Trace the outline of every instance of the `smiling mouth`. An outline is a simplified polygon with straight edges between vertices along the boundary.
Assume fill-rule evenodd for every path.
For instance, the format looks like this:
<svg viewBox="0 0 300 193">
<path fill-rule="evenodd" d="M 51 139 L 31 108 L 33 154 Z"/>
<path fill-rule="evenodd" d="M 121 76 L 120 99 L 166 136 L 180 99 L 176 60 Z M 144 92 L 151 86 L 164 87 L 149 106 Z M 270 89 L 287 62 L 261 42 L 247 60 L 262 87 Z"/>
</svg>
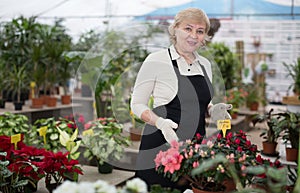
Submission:
<svg viewBox="0 0 300 193">
<path fill-rule="evenodd" d="M 195 46 L 197 43 L 198 42 L 192 41 L 187 41 L 188 44 L 192 46 Z"/>
</svg>

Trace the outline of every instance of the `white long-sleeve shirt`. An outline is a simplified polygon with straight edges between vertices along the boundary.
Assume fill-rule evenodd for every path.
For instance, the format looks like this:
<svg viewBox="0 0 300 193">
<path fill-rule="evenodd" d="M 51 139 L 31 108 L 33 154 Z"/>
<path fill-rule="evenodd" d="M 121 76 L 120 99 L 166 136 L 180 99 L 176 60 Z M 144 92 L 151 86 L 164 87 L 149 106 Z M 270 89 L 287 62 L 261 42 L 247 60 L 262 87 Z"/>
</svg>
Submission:
<svg viewBox="0 0 300 193">
<path fill-rule="evenodd" d="M 149 54 L 143 63 L 138 73 L 134 87 L 132 95 L 131 104 L 131 108 L 134 114 L 140 118 L 144 111 L 149 109 L 148 104 L 151 94 L 154 100 L 153 108 L 167 104 L 176 96 L 178 89 L 178 82 L 177 77 L 175 72 L 167 48 L 159 51 Z M 170 49 L 172 60 L 177 60 L 178 68 L 181 75 L 189 76 L 194 75 L 204 75 L 201 68 L 200 63 L 203 65 L 211 82 L 212 80 L 212 76 L 211 63 L 205 58 L 201 56 L 195 51 L 194 54 L 196 58 L 192 65 L 186 63 L 185 59 L 179 55 L 176 51 L 174 46 L 172 45 Z"/>
</svg>

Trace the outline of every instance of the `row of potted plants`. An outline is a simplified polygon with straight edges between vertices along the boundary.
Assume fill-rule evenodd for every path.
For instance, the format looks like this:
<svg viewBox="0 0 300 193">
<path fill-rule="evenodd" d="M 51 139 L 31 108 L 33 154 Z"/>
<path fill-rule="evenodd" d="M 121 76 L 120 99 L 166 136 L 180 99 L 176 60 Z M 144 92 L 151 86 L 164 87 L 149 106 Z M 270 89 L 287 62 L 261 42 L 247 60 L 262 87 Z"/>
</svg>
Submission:
<svg viewBox="0 0 300 193">
<path fill-rule="evenodd" d="M 12 175 L 5 175 L 1 176 L 0 189 L 3 193 L 14 193 L 33 192 L 37 190 L 37 185 L 38 181 L 44 178 L 47 189 L 51 190 L 51 186 L 55 187 L 62 183 L 65 179 L 73 180 L 77 180 L 79 174 L 83 174 L 81 169 L 78 165 L 78 160 L 68 159 L 69 152 L 65 153 L 61 152 L 54 153 L 43 148 L 37 148 L 33 146 L 29 146 L 21 141 L 17 142 L 16 147 L 12 142 L 11 144 L 12 137 L 6 136 L 0 136 L 1 146 L 0 151 L 3 152 L 0 160 L 3 165 L 5 170 Z"/>
<path fill-rule="evenodd" d="M 286 157 L 287 161 L 295 161 L 298 159 L 299 139 L 300 117 L 300 113 L 296 113 L 285 111 L 274 113 L 274 109 L 270 109 L 270 111 L 264 114 L 258 114 L 253 117 L 252 121 L 254 126 L 258 123 L 266 122 L 267 128 L 264 128 L 260 136 L 264 139 L 263 142 L 263 148 L 262 152 L 267 155 L 272 156 L 278 156 L 277 147 L 278 142 L 281 137 L 286 145 Z M 291 154 L 290 151 L 291 149 L 294 149 Z M 294 155 L 291 158 L 290 155 Z"/>
<path fill-rule="evenodd" d="M 84 148 L 83 158 L 89 159 L 96 158 L 99 165 L 112 161 L 116 161 L 122 158 L 125 147 L 130 145 L 130 139 L 122 134 L 123 125 L 118 123 L 114 118 L 101 118 L 86 122 L 85 121 L 83 115 L 72 115 L 60 118 L 56 120 L 52 118 L 39 119 L 32 125 L 28 123 L 28 118 L 24 115 L 8 113 L 8 112 L 0 116 L 0 136 L 6 139 L 5 144 L 1 144 L 0 151 L 8 154 L 4 157 L 10 162 L 7 169 L 10 169 L 10 165 L 16 164 L 16 159 L 11 158 L 11 156 L 16 156 L 19 151 L 24 151 L 28 153 L 23 153 L 24 159 L 36 157 L 41 158 L 36 165 L 30 165 L 34 168 L 38 168 L 43 161 L 48 161 L 44 159 L 52 159 L 53 162 L 58 161 L 69 160 L 69 164 L 76 165 L 79 163 L 78 159 L 80 155 L 79 148 L 80 147 Z M 49 169 L 42 168 L 44 172 L 46 172 L 53 175 L 42 175 L 39 179 L 45 177 L 46 184 L 50 184 L 50 177 L 54 178 L 57 184 L 62 182 L 67 177 L 71 178 L 68 173 L 63 171 L 60 165 L 56 168 L 49 165 Z M 17 147 L 11 154 L 10 151 L 14 146 L 11 141 L 16 136 L 23 136 L 17 143 Z M 39 155 L 28 156 L 33 152 L 39 152 Z M 78 130 L 83 130 L 85 131 L 79 134 Z M 18 173 L 14 173 L 14 177 L 18 176 Z M 55 172 L 60 170 L 63 174 Z M 31 133 L 27 131 L 31 129 Z M 32 162 L 32 160 L 28 160 L 28 162 Z"/>
<path fill-rule="evenodd" d="M 55 87 L 61 85 L 64 89 L 64 93 L 59 94 L 64 95 L 70 94 L 67 91 L 68 82 L 70 78 L 75 76 L 76 65 L 79 65 L 80 58 L 71 53 L 72 39 L 66 32 L 65 27 L 61 25 L 61 21 L 56 21 L 54 25 L 48 25 L 37 22 L 36 17 L 25 18 L 21 16 L 10 21 L 0 23 L 0 45 L 1 49 L 0 56 L 0 63 L 1 69 L 7 69 L 7 71 L 1 71 L 0 76 L 1 91 L 0 92 L 0 101 L 7 100 L 17 103 L 23 103 L 25 99 L 39 98 L 40 94 L 47 95 L 51 95 L 55 94 Z M 32 108 L 40 108 L 40 106 L 33 105 Z M 23 110 L 21 108 L 16 108 L 16 110 Z M 34 85 L 30 83 L 34 81 Z M 28 96 L 20 96 L 25 94 Z"/>
</svg>

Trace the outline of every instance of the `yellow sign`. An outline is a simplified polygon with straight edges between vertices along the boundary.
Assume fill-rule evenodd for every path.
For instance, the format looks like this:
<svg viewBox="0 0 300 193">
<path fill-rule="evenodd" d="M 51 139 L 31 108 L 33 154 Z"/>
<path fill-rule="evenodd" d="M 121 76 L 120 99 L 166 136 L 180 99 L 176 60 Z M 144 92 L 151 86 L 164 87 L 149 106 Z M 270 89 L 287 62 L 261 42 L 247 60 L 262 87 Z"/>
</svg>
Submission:
<svg viewBox="0 0 300 193">
<path fill-rule="evenodd" d="M 218 120 L 217 125 L 218 130 L 222 130 L 223 136 L 224 138 L 226 135 L 226 131 L 230 129 L 231 129 L 231 123 L 230 119 L 225 119 L 227 120 Z"/>
<path fill-rule="evenodd" d="M 93 129 L 89 129 L 87 130 L 86 130 L 82 132 L 83 136 L 88 135 L 94 135 Z"/>
<path fill-rule="evenodd" d="M 14 134 L 16 135 L 12 135 L 11 138 L 11 143 L 14 143 L 14 148 L 17 149 L 17 144 L 20 140 L 21 142 L 21 134 Z"/>
<path fill-rule="evenodd" d="M 43 136 L 44 142 L 45 145 L 46 143 L 46 135 L 48 127 L 46 126 L 44 126 L 40 128 L 39 131 L 39 135 L 42 136 Z"/>
</svg>

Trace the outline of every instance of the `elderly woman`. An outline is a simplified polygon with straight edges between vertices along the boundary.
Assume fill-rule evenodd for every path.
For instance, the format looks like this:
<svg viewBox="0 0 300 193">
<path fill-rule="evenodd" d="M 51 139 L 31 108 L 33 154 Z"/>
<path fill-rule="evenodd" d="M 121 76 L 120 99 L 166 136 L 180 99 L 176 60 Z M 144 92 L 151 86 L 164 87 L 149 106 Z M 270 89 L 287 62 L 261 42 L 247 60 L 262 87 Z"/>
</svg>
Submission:
<svg viewBox="0 0 300 193">
<path fill-rule="evenodd" d="M 181 140 L 192 139 L 196 136 L 205 136 L 205 116 L 208 108 L 215 120 L 220 119 L 226 119 L 231 117 L 226 111 L 232 106 L 221 103 L 212 106 L 213 88 L 211 83 L 212 77 L 212 71 L 210 62 L 205 58 L 196 53 L 198 48 L 205 45 L 205 43 L 209 38 L 207 34 L 210 28 L 210 23 L 208 17 L 202 10 L 195 8 L 189 8 L 179 12 L 175 17 L 173 22 L 169 27 L 169 32 L 172 45 L 166 49 L 163 49 L 150 54 L 143 63 L 139 71 L 134 87 L 131 103 L 131 108 L 135 114 L 147 123 L 144 129 L 137 161 L 137 168 L 136 176 L 142 179 L 147 183 L 149 187 L 154 184 L 159 184 L 164 187 L 169 187 L 184 190 L 189 186 L 179 182 L 172 182 L 155 171 L 154 159 L 158 151 L 167 149 L 167 144 L 174 140 Z M 151 110 L 148 106 L 148 102 L 151 95 L 154 100 L 154 108 Z"/>
</svg>

